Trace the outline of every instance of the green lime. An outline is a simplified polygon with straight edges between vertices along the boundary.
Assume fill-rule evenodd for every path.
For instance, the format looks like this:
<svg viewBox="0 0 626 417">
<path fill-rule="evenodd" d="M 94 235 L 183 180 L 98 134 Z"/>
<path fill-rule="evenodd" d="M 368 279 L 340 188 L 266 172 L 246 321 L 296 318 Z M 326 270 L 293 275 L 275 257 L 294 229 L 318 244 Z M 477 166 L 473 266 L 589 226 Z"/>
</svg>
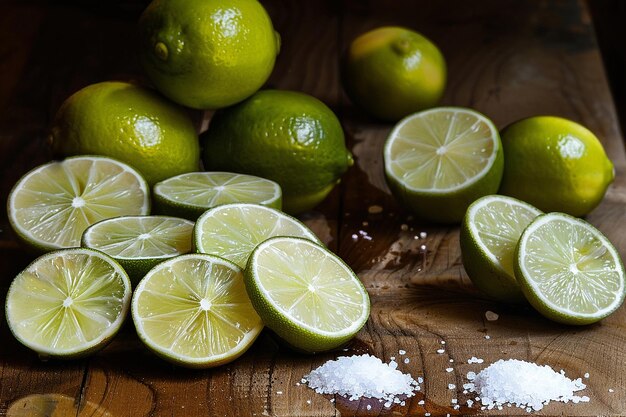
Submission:
<svg viewBox="0 0 626 417">
<path fill-rule="evenodd" d="M 357 37 L 350 45 L 342 61 L 342 79 L 345 90 L 354 103 L 372 115 L 381 119 L 395 121 L 415 112 L 435 106 L 444 93 L 446 81 L 446 64 L 443 56 L 437 46 L 421 34 L 402 27 L 382 27 L 370 31 Z"/>
<path fill-rule="evenodd" d="M 174 217 L 160 216 L 122 216 L 114 218 L 103 220 L 87 228 L 82 236 L 82 246 L 98 250 L 107 254 L 119 262 L 127 272 L 134 285 L 155 265 L 170 258 L 190 252 L 192 248 L 192 235 L 194 223 L 190 221 Z"/>
<path fill-rule="evenodd" d="M 387 182 L 393 194 L 401 203 L 421 217 L 433 221 L 445 223 L 460 222 L 468 206 L 479 197 L 495 193 L 500 183 L 504 163 L 499 135 L 493 123 L 483 115 L 471 109 L 448 107 L 441 107 L 428 110 L 406 117 L 395 126 L 387 139 L 384 150 L 384 163 Z"/>
<path fill-rule="evenodd" d="M 212 119 L 207 132 L 202 136 L 204 148 L 203 156 L 206 169 L 246 173 L 270 179 L 280 184 L 283 194 L 283 206 L 286 212 L 295 213 L 309 210 L 322 201 L 338 182 L 341 176 L 353 162 L 351 154 L 346 148 L 341 124 L 333 112 L 319 100 L 300 92 L 270 90 L 259 92 L 240 104 L 217 112 Z"/>
<path fill-rule="evenodd" d="M 164 359 L 183 366 L 193 368 L 204 368 L 218 366 L 232 361 L 244 353 L 252 344 L 263 328 L 263 323 L 253 308 L 246 292 L 241 269 L 230 262 L 218 257 L 202 254 L 190 254 L 177 257 L 157 265 L 143 278 L 135 290 L 132 301 L 132 316 L 138 335 L 148 348 Z"/>
<path fill-rule="evenodd" d="M 152 90 L 124 82 L 102 82 L 85 87 L 66 99 L 56 114 L 51 133 L 52 146 L 55 153 L 66 156 L 84 154 L 105 155 L 127 163 L 140 171 L 147 181 L 151 184 L 175 175 L 198 170 L 200 155 L 198 139 L 194 126 L 183 109 L 171 103 Z"/>
<path fill-rule="evenodd" d="M 306 352 L 317 352 L 330 350 L 341 346 L 354 337 L 369 318 L 370 302 L 368 294 L 358 277 L 341 259 L 327 249 L 309 240 L 295 237 L 280 236 L 266 240 L 256 247 L 249 259 L 245 271 L 245 286 L 255 309 L 269 328 L 293 347 Z"/>
<path fill-rule="evenodd" d="M 197 252 L 216 255 L 229 260 L 244 268 L 250 254 L 258 244 L 274 236 L 297 236 L 321 243 L 315 234 L 305 225 L 298 220 L 278 210 L 255 204 L 236 203 L 221 205 L 208 210 L 198 218 L 194 228 L 193 241 Z"/>
<path fill-rule="evenodd" d="M 139 56 L 147 75 L 161 92 L 174 101 L 189 107 L 200 109 L 214 109 L 228 106 L 247 98 L 261 87 L 271 74 L 280 46 L 280 38 L 273 28 L 270 18 L 260 2 L 253 0 L 153 0 L 139 19 L 140 48 Z"/>
<path fill-rule="evenodd" d="M 82 248 L 71 248 L 48 253 L 38 258 L 16 277 L 11 284 L 6 299 L 6 317 L 10 330 L 19 342 L 38 353 L 43 358 L 50 356 L 64 358 L 82 357 L 103 348 L 119 330 L 127 314 L 131 297 L 131 285 L 127 275 L 120 265 L 107 255 L 93 250 Z"/>
<path fill-rule="evenodd" d="M 506 164 L 499 193 L 508 195 L 524 200 L 546 212 L 556 211 L 563 212 L 576 216 L 584 216 L 598 205 L 614 178 L 614 166 L 608 158 L 601 143 L 590 130 L 572 121 L 558 117 L 546 116 L 529 117 L 514 123 L 503 130 L 501 134 Z"/>
<path fill-rule="evenodd" d="M 549 319 L 566 324 L 581 325 L 597 322 L 614 312 L 623 302 L 625 293 L 625 277 L 624 268 L 618 252 L 606 237 L 597 229 L 583 220 L 561 213 L 549 213 L 538 217 L 524 230 L 518 244 L 515 255 L 515 275 L 526 298 L 539 312 Z"/>
<path fill-rule="evenodd" d="M 155 184 L 153 189 L 154 207 L 155 212 L 183 217 L 194 221 L 208 209 L 222 204 L 237 203 L 255 203 L 278 209 L 282 209 L 282 192 L 280 187 L 276 182 L 262 178 L 250 175 L 222 172 L 194 172 L 180 175 Z"/>
<path fill-rule="evenodd" d="M 462 223 L 460 234 L 460 243 L 463 265 L 474 285 L 487 295 L 497 300 L 507 302 L 519 302 L 525 300 L 516 280 L 514 270 L 514 255 L 516 246 L 523 231 L 533 219 L 543 213 L 531 205 L 510 197 L 495 195 L 488 195 L 477 200 L 469 206 Z"/>
<path fill-rule="evenodd" d="M 147 184 L 140 174 L 126 164 L 104 157 L 83 156 L 68 158 L 60 162 L 53 162 L 37 167 L 22 177 L 14 186 L 9 196 L 7 212 L 11 225 L 19 237 L 28 245 L 41 251 L 79 246 L 82 234 L 87 227 L 103 219 L 125 215 L 147 215 L 150 208 L 149 189 Z"/>
</svg>

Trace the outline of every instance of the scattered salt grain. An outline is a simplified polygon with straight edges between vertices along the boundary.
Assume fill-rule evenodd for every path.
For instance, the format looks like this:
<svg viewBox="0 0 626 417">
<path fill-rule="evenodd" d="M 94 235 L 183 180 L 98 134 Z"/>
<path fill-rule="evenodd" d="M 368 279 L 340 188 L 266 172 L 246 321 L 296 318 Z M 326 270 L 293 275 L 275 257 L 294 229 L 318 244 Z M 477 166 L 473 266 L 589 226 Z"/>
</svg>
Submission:
<svg viewBox="0 0 626 417">
<path fill-rule="evenodd" d="M 468 407 L 472 407 L 474 402 L 474 400 L 473 402 L 470 398 L 468 401 L 467 399 L 467 405 Z"/>
<path fill-rule="evenodd" d="M 352 234 L 351 236 L 353 240 L 357 240 L 358 239 L 358 235 L 356 234 Z"/>
<path fill-rule="evenodd" d="M 451 390 L 452 390 L 456 388 L 456 385 L 454 384 L 448 384 L 448 389 Z"/>
<path fill-rule="evenodd" d="M 486 311 L 485 313 L 485 317 L 487 320 L 488 321 L 497 321 L 499 317 L 500 316 L 496 313 L 491 311 Z"/>
<path fill-rule="evenodd" d="M 425 232 L 420 232 L 419 236 L 421 239 L 425 239 L 427 237 L 427 233 Z"/>
<path fill-rule="evenodd" d="M 452 399 L 451 402 L 453 404 L 457 404 L 458 403 L 458 399 Z"/>
<path fill-rule="evenodd" d="M 449 362 L 452 363 L 455 361 L 453 359 L 449 359 Z"/>
<path fill-rule="evenodd" d="M 367 410 L 371 410 L 372 406 L 368 404 L 366 407 Z"/>
<path fill-rule="evenodd" d="M 446 343 L 445 340 L 442 340 L 440 343 L 443 345 L 447 344 Z"/>
<path fill-rule="evenodd" d="M 508 360 L 500 360 L 492 364 L 477 374 L 473 373 L 468 373 L 467 377 L 471 384 L 464 384 L 472 392 L 480 394 L 480 400 L 484 409 L 491 410 L 495 408 L 501 410 L 503 405 L 513 405 L 529 412 L 540 410 L 551 401 L 558 401 L 566 403 L 570 401 L 575 403 L 584 402 L 589 402 L 589 397 L 573 395 L 578 391 L 582 390 L 587 387 L 580 378 L 572 380 L 566 377 L 563 371 L 558 373 L 548 366 L 540 366 L 534 363 L 513 359 Z"/>
<path fill-rule="evenodd" d="M 407 364 L 411 361 L 410 360 L 409 358 L 405 358 L 404 361 L 405 364 Z"/>
<path fill-rule="evenodd" d="M 484 338 L 488 340 L 490 339 L 490 336 L 489 335 L 485 335 Z"/>
<path fill-rule="evenodd" d="M 451 368 L 446 368 L 446 372 L 450 373 L 451 372 L 455 369 Z"/>
<path fill-rule="evenodd" d="M 400 227 L 402 231 L 407 231 L 409 228 L 410 227 L 406 224 L 402 224 Z"/>
<path fill-rule="evenodd" d="M 424 405 L 425 403 L 425 401 L 424 400 L 420 400 L 418 403 L 418 405 Z"/>
<path fill-rule="evenodd" d="M 406 353 L 406 351 L 401 349 L 398 353 L 401 355 L 405 355 Z"/>
<path fill-rule="evenodd" d="M 439 354 L 441 354 L 445 353 L 445 349 L 438 349 L 436 352 Z"/>
<path fill-rule="evenodd" d="M 281 395 L 283 394 L 283 391 L 277 391 L 276 394 Z"/>
<path fill-rule="evenodd" d="M 614 389 L 610 388 L 608 390 L 609 393 L 613 393 L 614 391 Z"/>
<path fill-rule="evenodd" d="M 585 373 L 584 376 L 584 378 L 588 379 L 590 375 L 589 373 Z"/>
<path fill-rule="evenodd" d="M 307 404 L 311 404 L 311 400 L 307 400 L 306 402 Z"/>
<path fill-rule="evenodd" d="M 469 364 L 475 363 L 479 364 L 484 362 L 484 360 L 480 358 L 477 358 L 473 356 L 466 362 Z"/>
<path fill-rule="evenodd" d="M 431 415 L 431 413 L 428 413 L 428 412 L 424 414 L 425 416 L 426 417 L 432 416 Z"/>
</svg>

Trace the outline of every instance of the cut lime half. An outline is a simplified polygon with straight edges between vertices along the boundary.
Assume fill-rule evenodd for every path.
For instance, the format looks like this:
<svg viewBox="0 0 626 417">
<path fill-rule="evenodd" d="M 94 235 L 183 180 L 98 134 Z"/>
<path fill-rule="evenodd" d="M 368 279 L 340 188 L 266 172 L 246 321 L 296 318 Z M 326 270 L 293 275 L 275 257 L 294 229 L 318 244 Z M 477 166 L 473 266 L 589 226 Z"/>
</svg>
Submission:
<svg viewBox="0 0 626 417">
<path fill-rule="evenodd" d="M 622 303 L 625 295 L 624 268 L 618 252 L 606 237 L 597 229 L 583 220 L 561 213 L 552 213 L 538 216 L 524 231 L 517 246 L 516 253 L 515 275 L 527 299 L 541 314 L 557 322 L 579 325 L 592 323 L 600 320 L 615 311 Z"/>
<path fill-rule="evenodd" d="M 38 258 L 16 277 L 9 288 L 6 301 L 6 317 L 10 330 L 19 341 L 27 347 L 39 353 L 41 357 L 53 356 L 67 358 L 81 357 L 100 349 L 117 333 L 127 314 L 131 296 L 131 284 L 125 272 L 120 265 L 107 255 L 90 249 L 80 248 L 73 248 L 50 252 Z"/>
<path fill-rule="evenodd" d="M 202 254 L 190 254 L 177 257 L 159 264 L 144 277 L 135 290 L 132 302 L 132 316 L 138 334 L 147 347 L 165 359 L 185 367 L 200 368 L 216 366 L 235 360 L 249 348 L 263 328 L 263 323 L 252 306 L 246 292 L 241 269 L 231 262 L 214 256 Z"/>
<path fill-rule="evenodd" d="M 324 247 L 308 240 L 294 237 L 274 237 L 258 245 L 249 259 L 245 272 L 246 289 L 255 308 L 267 326 L 293 347 L 308 352 L 318 352 L 336 348 L 353 338 L 366 322 L 369 316 L 370 308 L 369 296 L 356 274 L 337 256 Z"/>
<path fill-rule="evenodd" d="M 502 176 L 503 166 L 502 147 L 497 129 L 487 117 L 471 109 L 448 107 L 429 109 L 412 115 L 400 121 L 391 132 L 384 147 L 384 163 L 387 182 L 393 194 L 401 203 L 421 217 L 438 222 L 460 222 L 467 208 L 473 201 L 482 196 L 496 193 Z"/>
</svg>

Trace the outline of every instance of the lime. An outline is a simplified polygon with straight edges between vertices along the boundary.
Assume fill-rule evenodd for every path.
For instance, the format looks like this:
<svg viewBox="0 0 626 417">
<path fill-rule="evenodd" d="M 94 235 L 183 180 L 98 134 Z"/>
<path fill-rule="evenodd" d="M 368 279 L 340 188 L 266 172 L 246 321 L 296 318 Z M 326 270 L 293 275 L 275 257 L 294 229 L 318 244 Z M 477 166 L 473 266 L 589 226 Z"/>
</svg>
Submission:
<svg viewBox="0 0 626 417">
<path fill-rule="evenodd" d="M 384 163 L 387 182 L 393 194 L 399 201 L 418 215 L 429 220 L 446 223 L 461 221 L 469 205 L 478 198 L 496 192 L 502 176 L 503 162 L 502 148 L 497 130 L 491 121 L 483 115 L 471 109 L 448 107 L 442 107 L 428 110 L 406 117 L 395 126 L 387 139 L 384 149 Z"/>
<path fill-rule="evenodd" d="M 131 296 L 131 284 L 125 272 L 120 265 L 107 255 L 93 250 L 82 248 L 71 248 L 48 253 L 36 259 L 25 270 L 18 274 L 11 284 L 6 299 L 6 316 L 9 328 L 19 342 L 38 353 L 43 358 L 50 356 L 65 358 L 76 358 L 92 353 L 104 347 L 119 330 L 127 314 Z"/>
<path fill-rule="evenodd" d="M 516 280 L 514 270 L 514 255 L 516 246 L 523 231 L 533 219 L 543 213 L 531 205 L 510 197 L 495 195 L 490 195 L 481 198 L 472 203 L 465 214 L 460 231 L 460 243 L 463 265 L 468 275 L 476 287 L 489 296 L 497 300 L 508 302 L 519 302 L 525 300 Z"/>
<path fill-rule="evenodd" d="M 54 152 L 60 155 L 92 154 L 109 156 L 127 163 L 140 171 L 147 181 L 151 184 L 175 175 L 198 170 L 200 155 L 198 139 L 194 126 L 183 109 L 167 101 L 155 92 L 139 86 L 122 82 L 102 82 L 85 87 L 66 99 L 56 114 L 51 133 L 51 141 Z"/>
<path fill-rule="evenodd" d="M 296 219 L 278 210 L 254 204 L 237 203 L 218 206 L 207 211 L 199 217 L 194 228 L 194 244 L 197 252 L 216 255 L 227 259 L 244 268 L 250 254 L 255 246 L 273 236 L 294 236 L 306 238 L 319 243 L 317 236 L 305 225 Z"/>
<path fill-rule="evenodd" d="M 190 254 L 177 257 L 157 265 L 143 278 L 135 290 L 132 301 L 132 315 L 138 335 L 148 348 L 160 357 L 180 365 L 193 368 L 206 368 L 228 363 L 243 354 L 252 344 L 263 328 L 263 323 L 253 308 L 246 292 L 241 269 L 230 262 L 218 257 L 202 254 Z"/>
<path fill-rule="evenodd" d="M 82 246 L 98 250 L 107 254 L 119 262 L 127 272 L 134 285 L 155 265 L 167 259 L 190 252 L 192 248 L 192 234 L 194 223 L 190 221 L 174 217 L 160 216 L 122 216 L 114 218 L 103 220 L 87 228 L 82 236 Z"/>
<path fill-rule="evenodd" d="M 370 31 L 357 37 L 350 45 L 342 61 L 342 79 L 345 90 L 354 103 L 372 115 L 385 120 L 396 121 L 409 114 L 435 106 L 443 95 L 446 82 L 446 64 L 443 56 L 437 46 L 421 34 L 402 27 L 382 27 Z"/>
<path fill-rule="evenodd" d="M 550 213 L 537 217 L 523 232 L 518 244 L 515 255 L 515 275 L 526 298 L 544 316 L 555 321 L 567 324 L 580 325 L 596 322 L 612 313 L 622 304 L 625 293 L 625 277 L 624 268 L 618 252 L 606 237 L 597 229 L 583 220 L 561 213 Z"/>
<path fill-rule="evenodd" d="M 140 59 L 148 76 L 163 94 L 180 104 L 199 109 L 213 109 L 228 106 L 247 98 L 261 87 L 271 74 L 280 46 L 280 38 L 273 28 L 270 18 L 260 2 L 253 0 L 154 0 L 143 13 L 139 22 L 140 46 Z"/>
<path fill-rule="evenodd" d="M 316 352 L 329 350 L 339 347 L 354 337 L 368 319 L 370 310 L 370 302 L 368 294 L 356 274 L 338 257 L 327 249 L 311 241 L 302 238 L 281 236 L 269 239 L 257 246 L 250 257 L 245 272 L 245 286 L 255 309 L 269 328 L 293 347 L 306 352 Z"/>
<path fill-rule="evenodd" d="M 583 216 L 595 208 L 601 201 L 608 187 L 614 179 L 614 168 L 607 156 L 600 141 L 586 128 L 570 120 L 549 116 L 538 116 L 521 120 L 512 124 L 502 131 L 502 140 L 506 164 L 499 193 L 508 195 L 524 200 L 546 212 L 556 211 L 563 212 L 576 216 Z"/>
<path fill-rule="evenodd" d="M 218 205 L 232 203 L 255 203 L 278 209 L 282 209 L 282 192 L 280 187 L 276 182 L 251 175 L 223 172 L 195 172 L 180 175 L 155 184 L 153 191 L 155 211 L 166 214 L 180 216 L 194 221 L 207 210 Z"/>
<path fill-rule="evenodd" d="M 251 174 L 270 179 L 280 184 L 283 194 L 283 206 L 286 212 L 295 213 L 309 210 L 323 200 L 338 182 L 341 176 L 353 162 L 350 152 L 346 149 L 342 127 L 334 113 L 322 102 L 306 94 L 289 91 L 265 90 L 257 93 L 244 102 L 216 113 L 203 137 L 205 168 L 212 170 L 221 170 Z"/>
<path fill-rule="evenodd" d="M 30 246 L 43 251 L 67 247 L 79 246 L 83 231 L 90 225 L 104 219 L 124 215 L 140 215 L 149 213 L 149 195 L 148 186 L 143 178 L 133 169 L 127 165 L 109 158 L 101 157 L 83 156 L 70 158 L 60 162 L 52 162 L 35 168 L 20 179 L 13 188 L 8 199 L 8 215 L 11 225 L 19 237 Z"/>
</svg>

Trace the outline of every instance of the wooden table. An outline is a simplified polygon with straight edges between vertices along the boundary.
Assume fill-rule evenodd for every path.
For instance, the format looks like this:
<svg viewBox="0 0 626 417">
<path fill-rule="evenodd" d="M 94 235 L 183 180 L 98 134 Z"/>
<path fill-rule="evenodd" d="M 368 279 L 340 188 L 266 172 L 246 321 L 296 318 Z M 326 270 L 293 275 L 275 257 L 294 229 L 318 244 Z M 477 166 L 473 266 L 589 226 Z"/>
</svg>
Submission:
<svg viewBox="0 0 626 417">
<path fill-rule="evenodd" d="M 588 218 L 626 255 L 626 159 L 615 112 L 586 4 L 575 0 L 549 1 L 486 0 L 482 1 L 324 1 L 268 0 L 264 2 L 284 43 L 269 86 L 304 91 L 325 101 L 339 115 L 356 162 L 330 197 L 314 211 L 300 216 L 358 273 L 372 297 L 371 318 L 348 351 L 306 356 L 279 347 L 269 334 L 263 334 L 249 352 L 233 363 L 214 370 L 195 371 L 176 368 L 150 354 L 140 343 L 130 321 L 110 346 L 87 360 L 44 363 L 10 337 L 3 315 L 0 321 L 0 415 L 68 416 L 290 416 L 457 415 L 481 414 L 479 408 L 464 406 L 469 396 L 461 393 L 466 374 L 501 358 L 517 358 L 549 365 L 573 378 L 590 373 L 585 392 L 592 401 L 579 405 L 552 403 L 538 415 L 626 416 L 626 307 L 596 325 L 572 328 L 549 322 L 529 308 L 508 306 L 487 300 L 472 287 L 461 265 L 457 227 L 443 227 L 421 222 L 399 207 L 390 195 L 382 175 L 381 146 L 393 125 L 375 122 L 354 109 L 341 90 L 338 68 L 339 54 L 357 34 L 384 24 L 404 25 L 420 31 L 440 45 L 449 65 L 449 83 L 443 104 L 473 107 L 490 116 L 499 127 L 526 116 L 549 113 L 582 122 L 600 137 L 616 167 L 618 177 L 601 205 Z M 112 79 L 142 79 L 131 40 L 143 2 L 118 2 L 101 9 L 95 1 L 86 6 L 14 2 L 0 4 L 0 192 L 4 202 L 11 187 L 27 170 L 50 159 L 45 143 L 48 123 L 64 97 L 89 83 Z M 351 401 L 317 394 L 299 382 L 304 374 L 340 354 L 370 353 L 386 361 L 403 349 L 411 362 L 399 364 L 402 371 L 426 378 L 421 391 L 404 405 L 385 410 L 376 400 Z M 33 259 L 18 246 L 3 212 L 0 227 L 0 261 L 2 301 L 11 279 Z M 522 409 L 482 412 L 489 415 L 520 415 Z M 39 412 L 12 414 L 30 405 L 39 407 Z M 497 322 L 484 319 L 487 310 L 500 314 Z M 486 364 L 467 364 L 472 355 L 484 359 Z M 372 240 L 351 238 L 360 231 L 366 231 Z M 428 233 L 426 239 L 413 239 L 422 232 Z M 454 397 L 463 406 L 453 409 Z M 418 250 L 423 243 L 427 248 L 425 255 Z M 445 340 L 445 354 L 437 351 Z"/>
</svg>

